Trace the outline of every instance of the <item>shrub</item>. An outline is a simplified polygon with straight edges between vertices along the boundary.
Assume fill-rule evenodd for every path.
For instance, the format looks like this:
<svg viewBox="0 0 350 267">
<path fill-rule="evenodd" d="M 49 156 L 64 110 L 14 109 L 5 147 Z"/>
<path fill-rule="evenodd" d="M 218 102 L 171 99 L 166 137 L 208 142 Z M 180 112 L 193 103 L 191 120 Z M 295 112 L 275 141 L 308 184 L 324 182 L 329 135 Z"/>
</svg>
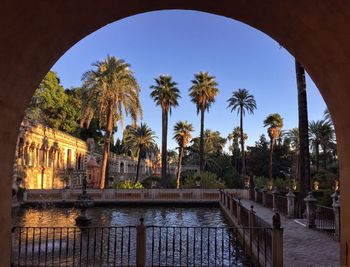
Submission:
<svg viewBox="0 0 350 267">
<path fill-rule="evenodd" d="M 316 172 L 312 175 L 313 179 L 312 180 L 312 184 L 314 184 L 314 182 L 319 182 L 319 189 L 333 189 L 335 186 L 335 181 L 337 180 L 337 176 L 334 174 L 328 171 L 324 170 L 319 170 L 321 171 Z"/>
<path fill-rule="evenodd" d="M 161 185 L 161 178 L 157 176 L 150 176 L 143 179 L 142 183 L 143 187 L 148 189 L 152 188 L 152 182 L 156 182 L 156 187 L 160 187 Z"/>
<path fill-rule="evenodd" d="M 234 188 L 238 189 L 240 188 L 244 188 L 244 180 L 243 178 L 235 169 L 231 168 L 225 172 L 222 177 L 223 180 L 228 188 Z"/>
<path fill-rule="evenodd" d="M 134 183 L 130 180 L 124 180 L 126 181 L 118 182 L 115 186 L 114 184 L 114 188 L 121 189 L 138 189 L 143 188 L 143 186 L 139 181 L 135 183 Z"/>
<path fill-rule="evenodd" d="M 216 175 L 216 174 L 208 172 L 204 172 L 202 173 L 188 177 L 183 184 L 182 188 L 197 188 L 196 181 L 200 181 L 200 188 L 211 189 L 216 189 L 225 188 L 225 184 L 221 181 L 220 181 Z"/>
</svg>

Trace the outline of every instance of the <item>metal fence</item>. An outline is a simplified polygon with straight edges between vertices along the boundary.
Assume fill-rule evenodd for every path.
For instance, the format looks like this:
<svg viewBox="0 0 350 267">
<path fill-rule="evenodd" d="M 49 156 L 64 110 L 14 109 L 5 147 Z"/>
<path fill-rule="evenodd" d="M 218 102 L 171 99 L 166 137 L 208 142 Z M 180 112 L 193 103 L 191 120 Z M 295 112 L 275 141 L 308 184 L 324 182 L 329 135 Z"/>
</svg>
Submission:
<svg viewBox="0 0 350 267">
<path fill-rule="evenodd" d="M 71 227 L 13 227 L 12 266 L 116 266 L 136 266 L 138 252 L 138 231 L 136 226 L 127 226 L 123 227 L 87 227 L 83 228 Z M 237 228 L 225 227 L 177 227 L 147 226 L 145 230 L 146 244 L 145 252 L 146 256 L 145 262 L 147 266 L 253 266 L 250 260 L 253 252 L 259 263 L 263 258 L 265 263 L 270 262 L 271 248 L 271 227 L 241 227 Z"/>
<path fill-rule="evenodd" d="M 90 227 L 86 228 L 68 227 L 17 227 L 13 229 L 12 256 L 12 262 L 13 266 L 135 266 L 136 252 L 135 246 L 136 232 L 136 226 L 126 226 L 124 227 Z"/>
<path fill-rule="evenodd" d="M 318 205 L 316 205 L 316 216 L 315 220 L 316 228 L 320 230 L 324 230 L 334 232 L 335 230 L 335 215 L 333 210 L 334 209 L 329 207 Z"/>
</svg>

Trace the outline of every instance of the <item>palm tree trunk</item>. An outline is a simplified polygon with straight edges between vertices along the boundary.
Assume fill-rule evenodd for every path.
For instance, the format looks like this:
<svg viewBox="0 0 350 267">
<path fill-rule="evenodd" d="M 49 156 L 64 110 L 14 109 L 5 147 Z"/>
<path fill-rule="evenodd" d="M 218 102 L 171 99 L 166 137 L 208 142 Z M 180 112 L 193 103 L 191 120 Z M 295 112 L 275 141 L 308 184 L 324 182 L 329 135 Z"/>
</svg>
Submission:
<svg viewBox="0 0 350 267">
<path fill-rule="evenodd" d="M 307 101 L 307 97 L 305 77 L 305 71 L 298 61 L 295 60 L 296 74 L 297 85 L 298 97 L 298 106 L 299 128 L 299 180 L 300 190 L 299 199 L 301 203 L 311 189 L 310 178 L 310 164 L 309 141 L 308 122 Z"/>
<path fill-rule="evenodd" d="M 271 138 L 270 143 L 270 153 L 269 157 L 270 155 L 269 160 L 269 178 L 271 182 L 273 180 L 272 173 L 273 157 L 273 151 L 275 140 L 274 138 Z"/>
<path fill-rule="evenodd" d="M 137 165 L 137 169 L 135 183 L 138 182 L 139 174 L 140 165 L 141 159 L 141 148 L 139 148 L 138 159 Z"/>
<path fill-rule="evenodd" d="M 167 114 L 166 110 L 162 109 L 162 143 L 161 162 L 161 174 L 162 186 L 163 188 L 167 188 L 168 183 L 167 178 L 167 138 L 168 118 L 168 112 Z"/>
<path fill-rule="evenodd" d="M 176 188 L 179 189 L 180 185 L 180 180 L 182 168 L 182 162 L 183 152 L 184 148 L 180 146 L 179 149 L 179 154 L 178 165 L 178 169 L 176 183 Z"/>
<path fill-rule="evenodd" d="M 205 110 L 203 109 L 201 109 L 201 114 L 200 137 L 200 145 L 199 149 L 200 159 L 200 171 L 201 173 L 204 169 L 204 114 Z"/>
<path fill-rule="evenodd" d="M 100 188 L 100 189 L 104 189 L 105 187 L 106 174 L 107 164 L 109 158 L 110 148 L 110 143 L 111 135 L 113 128 L 113 105 L 111 105 L 109 111 L 108 110 L 107 120 L 106 131 L 104 143 L 103 154 L 101 169 Z"/>
<path fill-rule="evenodd" d="M 323 167 L 325 171 L 327 168 L 327 149 L 326 145 L 322 145 L 323 155 Z"/>
<path fill-rule="evenodd" d="M 243 125 L 243 108 L 241 105 L 240 110 L 240 127 L 241 143 L 242 160 L 242 164 L 241 173 L 243 176 L 246 174 L 245 161 L 244 142 L 244 138 Z"/>
<path fill-rule="evenodd" d="M 319 145 L 320 144 L 316 143 L 315 152 L 316 156 L 315 154 L 316 158 L 316 169 L 318 172 L 319 168 Z"/>
</svg>

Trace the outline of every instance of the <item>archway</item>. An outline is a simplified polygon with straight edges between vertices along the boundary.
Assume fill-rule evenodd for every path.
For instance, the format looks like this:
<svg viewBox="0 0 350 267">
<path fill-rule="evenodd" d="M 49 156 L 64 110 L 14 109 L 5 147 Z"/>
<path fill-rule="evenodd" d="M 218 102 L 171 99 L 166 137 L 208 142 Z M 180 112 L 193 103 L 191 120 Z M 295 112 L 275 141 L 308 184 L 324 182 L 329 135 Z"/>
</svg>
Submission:
<svg viewBox="0 0 350 267">
<path fill-rule="evenodd" d="M 0 220 L 5 227 L 0 228 L 0 236 L 3 241 L 0 245 L 0 266 L 9 266 L 11 237 L 10 232 L 11 218 L 10 214 L 12 165 L 19 125 L 27 105 L 37 85 L 56 60 L 75 43 L 90 33 L 111 22 L 133 15 L 149 11 L 168 9 L 185 9 L 202 11 L 236 19 L 263 31 L 282 45 L 302 63 L 320 90 L 332 114 L 337 134 L 340 164 L 342 204 L 350 200 L 349 189 L 350 181 L 345 178 L 350 175 L 350 139 L 350 120 L 346 119 L 350 111 L 350 106 L 343 100 L 350 99 L 350 12 L 350 3 L 345 1 L 303 1 L 287 0 L 282 2 L 277 0 L 263 1 L 259 0 L 215 1 L 205 0 L 201 1 L 191 0 L 156 0 L 144 2 L 126 2 L 111 0 L 101 2 L 89 0 L 79 0 L 74 2 L 64 1 L 49 2 L 39 1 L 29 1 L 18 4 L 12 1 L 4 3 L 0 12 L 2 29 L 0 53 L 1 57 L 0 68 L 0 76 L 2 83 L 0 94 L 1 117 L 0 142 L 2 149 L 0 165 L 0 185 L 4 190 L 0 197 Z M 350 231 L 345 225 L 350 219 L 350 208 L 342 205 L 341 216 L 341 264 L 346 265 L 347 244 L 350 240 Z"/>
</svg>

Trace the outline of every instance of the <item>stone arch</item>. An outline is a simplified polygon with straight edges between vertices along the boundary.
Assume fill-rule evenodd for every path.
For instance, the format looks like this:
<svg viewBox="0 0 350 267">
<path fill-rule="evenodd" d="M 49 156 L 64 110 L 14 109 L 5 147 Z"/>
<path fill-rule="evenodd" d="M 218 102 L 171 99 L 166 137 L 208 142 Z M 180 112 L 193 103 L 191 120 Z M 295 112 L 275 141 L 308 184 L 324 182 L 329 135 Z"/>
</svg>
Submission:
<svg viewBox="0 0 350 267">
<path fill-rule="evenodd" d="M 350 1 L 325 1 L 266 0 L 236 1 L 228 0 L 217 1 L 177 0 L 129 1 L 106 0 L 102 2 L 89 0 L 78 0 L 73 2 L 69 1 L 23 1 L 19 4 L 13 1 L 4 1 L 0 13 L 0 25 L 4 25 L 0 37 L 1 48 L 0 79 L 2 83 L 0 94 L 0 103 L 2 111 L 1 124 L 7 126 L 0 129 L 0 145 L 3 159 L 0 163 L 0 175 L 8 179 L 1 179 L 0 186 L 7 189 L 2 191 L 0 213 L 4 227 L 0 228 L 0 237 L 3 241 L 0 245 L 0 250 L 3 255 L 0 259 L 0 266 L 10 266 L 10 232 L 11 174 L 18 129 L 26 107 L 37 85 L 57 59 L 74 44 L 85 36 L 111 22 L 133 15 L 154 10 L 175 9 L 197 10 L 220 15 L 241 21 L 266 33 L 286 48 L 301 62 L 317 85 L 328 106 L 333 118 L 337 134 L 340 165 L 342 203 L 347 204 L 350 200 L 350 138 L 350 122 L 348 118 L 350 107 L 344 100 L 350 99 L 350 16 Z M 345 227 L 350 220 L 350 207 L 342 204 L 341 215 L 341 245 L 342 259 L 341 264 L 345 264 L 345 249 L 350 241 L 350 229 Z M 45 28 L 41 22 L 45 20 Z M 52 9 L 56 12 L 47 12 Z"/>
</svg>

